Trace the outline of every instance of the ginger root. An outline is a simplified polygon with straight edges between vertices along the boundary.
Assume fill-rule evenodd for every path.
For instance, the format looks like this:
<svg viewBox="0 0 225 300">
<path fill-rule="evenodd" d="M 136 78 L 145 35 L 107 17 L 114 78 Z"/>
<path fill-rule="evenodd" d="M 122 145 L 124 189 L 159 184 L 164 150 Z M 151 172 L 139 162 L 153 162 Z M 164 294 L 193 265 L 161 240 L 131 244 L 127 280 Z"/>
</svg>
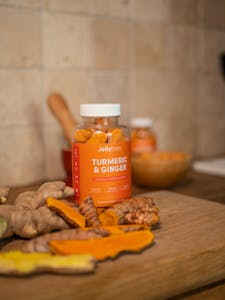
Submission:
<svg viewBox="0 0 225 300">
<path fill-rule="evenodd" d="M 0 187 L 0 204 L 6 203 L 7 201 L 9 190 L 9 188 L 7 187 Z"/>
<path fill-rule="evenodd" d="M 37 191 L 27 192 L 20 194 L 16 199 L 13 205 L 0 205 L 0 239 L 12 236 L 14 233 L 21 237 L 27 238 L 31 238 L 44 233 L 50 232 L 56 230 L 65 229 L 69 227 L 68 223 L 55 213 L 50 210 L 46 205 L 46 200 L 48 197 L 52 197 L 60 199 L 66 197 L 70 196 L 74 194 L 74 190 L 70 187 L 66 187 L 65 183 L 57 181 L 55 182 L 49 182 L 42 185 Z"/>
<path fill-rule="evenodd" d="M 0 238 L 4 238 L 12 236 L 14 234 L 24 238 L 32 238 L 38 235 L 56 230 L 64 229 L 69 228 L 69 224 L 63 219 L 54 212 L 50 210 L 47 206 L 43 206 L 35 210 L 27 210 L 17 206 L 11 205 L 2 205 L 0 208 Z"/>
<path fill-rule="evenodd" d="M 89 226 L 93 226 L 95 227 L 100 225 L 100 222 L 98 217 L 98 213 L 93 201 L 91 197 L 89 195 L 87 198 L 82 201 L 79 207 L 79 209 L 80 213 L 86 217 L 88 227 Z"/>
<path fill-rule="evenodd" d="M 71 226 L 75 227 L 79 226 L 83 228 L 85 227 L 86 219 L 85 217 L 78 212 L 78 208 L 77 210 L 69 205 L 53 198 L 52 197 L 48 197 L 47 201 L 47 205 L 51 210 L 55 211 L 67 221 Z"/>
<path fill-rule="evenodd" d="M 22 207 L 26 209 L 36 209 L 46 204 L 46 201 L 48 197 L 52 197 L 56 199 L 65 199 L 74 195 L 74 191 L 73 188 L 67 186 L 64 182 L 59 181 L 55 181 L 53 182 L 49 182 L 45 183 L 36 191 L 29 191 L 22 193 L 15 199 L 14 204 Z"/>
<path fill-rule="evenodd" d="M 150 197 L 139 197 L 125 200 L 119 203 L 114 204 L 114 205 L 101 214 L 100 214 L 99 218 L 102 225 L 106 225 L 129 224 L 140 224 L 151 225 L 156 223 L 159 221 L 158 210 L 154 203 L 153 199 Z"/>
<path fill-rule="evenodd" d="M 81 254 L 89 254 L 93 256 L 98 260 L 103 260 L 107 258 L 112 258 L 116 257 L 120 253 L 125 251 L 128 252 L 139 252 L 144 248 L 152 243 L 153 239 L 153 235 L 151 231 L 147 230 L 143 230 L 141 231 L 137 231 L 126 233 L 119 235 L 112 235 L 108 237 L 100 238 L 85 240 L 53 240 L 49 242 L 49 246 L 51 250 L 55 253 L 64 255 Z"/>
<path fill-rule="evenodd" d="M 49 272 L 53 273 L 66 274 L 76 274 L 92 272 L 95 267 L 95 261 L 93 257 L 89 255 L 83 255 L 63 256 L 53 255 L 45 253 L 33 253 L 29 254 L 18 251 L 8 252 L 0 253 L 0 274 L 14 275 L 18 275 L 18 276 L 36 273 Z"/>
</svg>

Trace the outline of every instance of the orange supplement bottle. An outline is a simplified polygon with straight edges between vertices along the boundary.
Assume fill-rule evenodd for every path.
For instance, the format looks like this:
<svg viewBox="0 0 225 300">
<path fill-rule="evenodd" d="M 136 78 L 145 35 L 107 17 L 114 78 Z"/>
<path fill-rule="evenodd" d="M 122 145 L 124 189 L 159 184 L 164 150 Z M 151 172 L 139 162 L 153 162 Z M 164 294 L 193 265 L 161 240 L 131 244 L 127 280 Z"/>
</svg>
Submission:
<svg viewBox="0 0 225 300">
<path fill-rule="evenodd" d="M 131 121 L 131 150 L 132 155 L 134 155 L 144 153 L 148 153 L 152 152 L 156 150 L 156 136 L 152 129 L 152 123 L 153 125 L 152 119 L 148 118 L 133 118 Z"/>
<path fill-rule="evenodd" d="M 120 114 L 120 104 L 82 104 L 80 107 L 80 114 L 83 120 L 82 124 L 75 129 L 73 134 L 72 149 L 72 168 L 73 186 L 75 190 L 75 201 L 80 204 L 89 194 L 97 207 L 107 207 L 117 202 L 131 197 L 131 173 L 130 150 L 130 141 L 129 130 L 126 126 L 120 125 L 118 121 Z"/>
</svg>

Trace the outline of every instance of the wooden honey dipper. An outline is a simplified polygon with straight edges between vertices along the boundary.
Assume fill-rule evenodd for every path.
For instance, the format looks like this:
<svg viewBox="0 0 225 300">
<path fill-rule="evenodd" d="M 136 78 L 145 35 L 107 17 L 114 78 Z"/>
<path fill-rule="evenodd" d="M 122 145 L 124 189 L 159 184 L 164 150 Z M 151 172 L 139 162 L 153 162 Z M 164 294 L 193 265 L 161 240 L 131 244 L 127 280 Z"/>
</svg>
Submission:
<svg viewBox="0 0 225 300">
<path fill-rule="evenodd" d="M 63 96 L 57 93 L 53 93 L 48 96 L 47 101 L 49 107 L 51 111 L 55 117 L 59 122 L 63 130 L 65 136 L 70 145 L 72 141 L 72 133 L 73 129 L 77 124 L 77 123 L 72 114 Z"/>
</svg>

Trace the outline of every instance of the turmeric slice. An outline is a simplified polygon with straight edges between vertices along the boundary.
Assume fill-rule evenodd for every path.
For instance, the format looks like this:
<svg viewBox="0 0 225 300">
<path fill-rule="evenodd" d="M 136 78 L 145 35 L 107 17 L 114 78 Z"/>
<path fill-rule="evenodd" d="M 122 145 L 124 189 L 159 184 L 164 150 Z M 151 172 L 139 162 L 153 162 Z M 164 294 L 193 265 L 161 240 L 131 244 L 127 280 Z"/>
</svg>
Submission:
<svg viewBox="0 0 225 300">
<path fill-rule="evenodd" d="M 105 132 L 101 131 L 95 131 L 97 132 L 93 132 L 91 136 L 87 141 L 87 143 L 93 144 L 97 144 L 106 143 L 107 141 L 107 134 Z"/>
<path fill-rule="evenodd" d="M 94 271 L 95 265 L 95 261 L 93 257 L 89 255 L 77 255 L 65 257 L 65 256 L 52 255 L 48 253 L 23 253 L 19 251 L 12 251 L 8 252 L 0 253 L 0 274 L 15 275 L 19 276 L 28 274 L 48 272 L 64 274 L 73 274 L 88 273 Z"/>
<path fill-rule="evenodd" d="M 54 240 L 50 241 L 49 245 L 52 252 L 59 254 L 65 255 L 78 254 L 89 254 L 93 256 L 98 260 L 103 260 L 107 258 L 112 258 L 116 257 L 119 253 L 124 252 L 138 252 L 140 251 L 152 243 L 154 237 L 152 232 L 148 230 L 141 230 L 143 231 L 138 231 L 126 233 L 121 235 L 113 235 L 108 237 L 92 239 L 88 240 Z"/>
<path fill-rule="evenodd" d="M 77 142 L 85 143 L 91 136 L 92 132 L 91 130 L 83 129 L 78 129 L 75 131 L 74 138 L 76 141 Z"/>
<path fill-rule="evenodd" d="M 59 200 L 57 200 L 51 197 L 50 196 L 47 200 L 47 206 L 51 209 L 55 211 L 59 214 L 71 225 L 76 227 L 77 225 L 83 228 L 85 227 L 86 220 L 87 219 L 72 207 L 66 204 Z"/>
</svg>

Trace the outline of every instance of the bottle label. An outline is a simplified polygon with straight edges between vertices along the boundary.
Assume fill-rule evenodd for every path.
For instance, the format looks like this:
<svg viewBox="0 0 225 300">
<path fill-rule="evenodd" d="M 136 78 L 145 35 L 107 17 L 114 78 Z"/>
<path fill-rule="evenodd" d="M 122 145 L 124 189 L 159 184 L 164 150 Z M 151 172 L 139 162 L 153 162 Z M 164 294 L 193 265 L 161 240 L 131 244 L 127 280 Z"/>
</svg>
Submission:
<svg viewBox="0 0 225 300">
<path fill-rule="evenodd" d="M 73 185 L 75 192 L 75 200 L 80 204 L 89 194 L 93 199 L 95 205 L 99 207 L 107 207 L 117 202 L 131 197 L 131 174 L 130 151 L 130 146 L 129 142 L 114 143 L 116 144 L 107 143 L 97 144 L 73 143 L 72 148 Z"/>
<path fill-rule="evenodd" d="M 136 139 L 132 141 L 131 142 L 131 151 L 132 153 L 136 153 L 151 152 L 156 150 L 156 144 L 155 140 L 151 139 Z"/>
</svg>

